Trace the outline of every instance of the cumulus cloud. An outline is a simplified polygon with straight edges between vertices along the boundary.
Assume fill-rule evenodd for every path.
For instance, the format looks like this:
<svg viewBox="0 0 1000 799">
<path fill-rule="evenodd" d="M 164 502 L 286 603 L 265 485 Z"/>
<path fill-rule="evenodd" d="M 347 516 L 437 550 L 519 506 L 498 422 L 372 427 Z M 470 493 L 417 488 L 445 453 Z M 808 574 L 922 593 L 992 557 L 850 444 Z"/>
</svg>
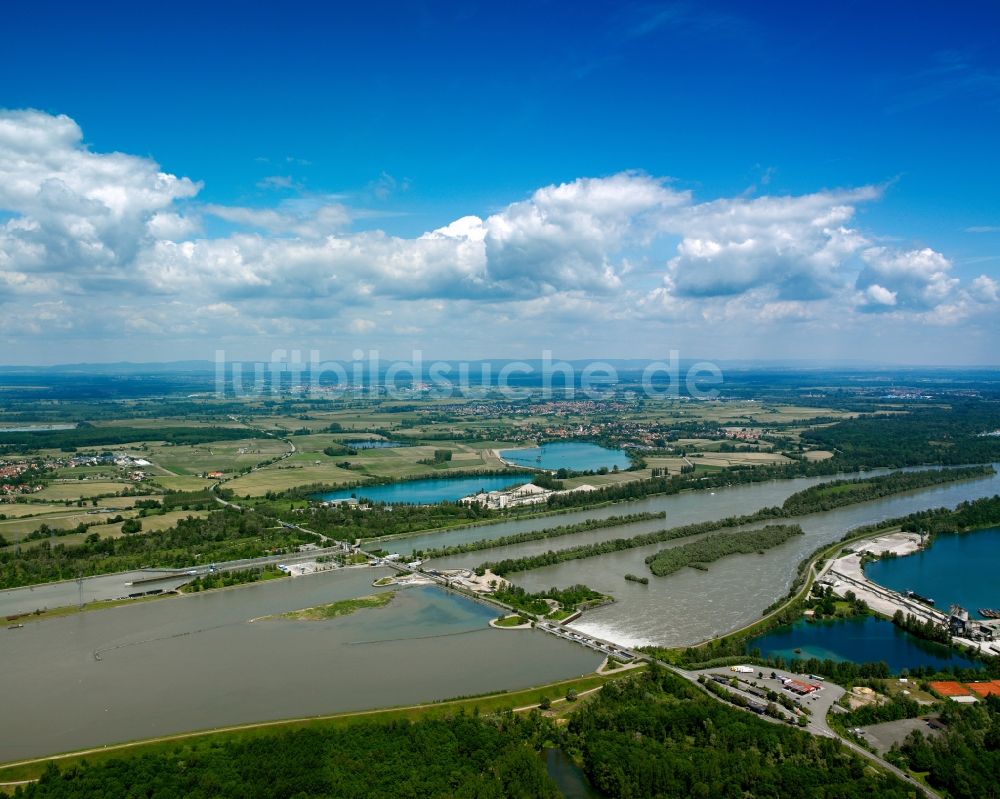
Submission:
<svg viewBox="0 0 1000 799">
<path fill-rule="evenodd" d="M 980 275 L 971 282 L 969 292 L 970 296 L 975 300 L 982 303 L 996 303 L 1000 298 L 1000 283 L 986 275 Z"/>
<path fill-rule="evenodd" d="M 848 226 L 858 203 L 877 199 L 882 193 L 877 187 L 870 186 L 849 191 L 821 192 L 803 196 L 724 199 L 692 206 L 664 221 L 665 228 L 682 236 L 676 255 L 668 264 L 667 285 L 676 295 L 702 298 L 738 295 L 758 288 L 770 287 L 781 300 L 810 300 L 828 297 L 840 289 L 844 280 L 841 268 L 845 261 L 868 243 L 864 236 Z"/>
<path fill-rule="evenodd" d="M 984 274 L 962 285 L 946 255 L 931 249 L 893 249 L 856 223 L 857 208 L 883 197 L 877 185 L 790 196 L 731 197 L 701 202 L 666 180 L 633 171 L 546 186 L 487 215 L 467 215 L 411 238 L 351 227 L 362 214 L 342 195 L 301 195 L 263 206 L 197 204 L 198 182 L 164 173 L 153 160 L 117 153 L 93 153 L 73 120 L 34 111 L 0 112 L 0 304 L 5 303 L 1 331 L 33 332 L 43 314 L 56 315 L 58 327 L 98 337 L 122 330 L 141 336 L 212 335 L 293 335 L 302 330 L 403 336 L 435 330 L 439 320 L 463 318 L 486 330 L 493 321 L 585 333 L 595 324 L 685 325 L 716 321 L 765 327 L 864 320 L 871 312 L 944 324 L 993 313 L 1000 298 L 998 281 Z M 281 175 L 264 180 L 268 188 L 295 189 Z M 406 186 L 383 175 L 379 185 L 399 192 Z M 202 221 L 212 219 L 211 230 L 229 230 L 223 235 L 206 236 Z M 375 325 L 371 320 L 392 311 L 392 323 Z"/>
<path fill-rule="evenodd" d="M 24 274 L 53 273 L 100 276 L 129 265 L 143 246 L 155 236 L 149 225 L 162 227 L 169 219 L 153 220 L 177 201 L 195 196 L 201 184 L 163 172 L 151 160 L 118 153 L 94 154 L 82 142 L 82 131 L 71 118 L 29 111 L 0 111 L 0 207 L 12 216 L 0 228 L 0 268 Z"/>
<path fill-rule="evenodd" d="M 931 310 L 949 300 L 960 281 L 948 275 L 953 265 L 945 256 L 929 248 L 906 251 L 892 250 L 882 247 L 875 247 L 864 250 L 862 257 L 866 265 L 857 278 L 856 287 L 877 306 L 890 306 L 919 311 Z"/>
</svg>

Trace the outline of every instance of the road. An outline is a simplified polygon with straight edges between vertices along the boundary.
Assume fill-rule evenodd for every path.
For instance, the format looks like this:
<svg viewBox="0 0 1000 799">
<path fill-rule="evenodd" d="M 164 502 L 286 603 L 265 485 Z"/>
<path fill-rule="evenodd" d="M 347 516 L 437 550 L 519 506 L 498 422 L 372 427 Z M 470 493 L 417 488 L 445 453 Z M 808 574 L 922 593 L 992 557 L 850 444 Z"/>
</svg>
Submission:
<svg viewBox="0 0 1000 799">
<path fill-rule="evenodd" d="M 240 505 L 227 501 L 218 495 L 217 490 L 220 486 L 237 476 L 222 479 L 212 484 L 209 488 L 218 503 L 223 506 L 238 510 L 243 510 Z M 254 427 L 241 420 L 237 417 L 230 415 L 229 418 L 234 421 L 244 425 L 249 429 L 271 438 L 278 438 L 273 432 Z M 276 460 L 283 460 L 288 458 L 297 452 L 297 448 L 291 440 L 283 437 L 281 440 L 289 447 L 288 451 L 279 456 Z M 255 466 L 250 469 L 251 473 L 259 470 L 265 467 L 259 466 Z M 266 465 L 273 465 L 273 462 Z"/>
<path fill-rule="evenodd" d="M 943 799 L 940 795 L 875 754 L 838 734 L 827 722 L 827 713 L 844 692 L 841 687 L 831 684 L 824 684 L 820 692 L 797 703 L 809 707 L 812 711 L 805 730 L 815 735 L 836 739 L 848 748 L 904 781 L 932 799 Z M 536 629 L 582 645 L 598 652 L 628 661 L 645 661 L 667 669 L 686 680 L 717 701 L 725 701 L 699 683 L 698 678 L 703 673 L 723 673 L 734 676 L 726 670 L 689 671 L 654 658 L 645 653 L 636 651 L 553 622 L 539 621 L 536 625 Z M 405 574 L 417 574 L 447 588 L 472 596 L 473 592 L 457 587 L 447 578 L 422 572 L 405 564 L 389 561 L 385 564 Z M 502 610 L 513 611 L 513 608 L 486 595 L 477 594 L 473 598 Z M 760 703 L 762 699 L 746 693 L 744 698 Z M 770 678 L 765 678 L 764 683 L 770 682 Z M 737 707 L 726 702 L 729 707 Z M 776 688 L 782 687 L 777 683 Z"/>
</svg>

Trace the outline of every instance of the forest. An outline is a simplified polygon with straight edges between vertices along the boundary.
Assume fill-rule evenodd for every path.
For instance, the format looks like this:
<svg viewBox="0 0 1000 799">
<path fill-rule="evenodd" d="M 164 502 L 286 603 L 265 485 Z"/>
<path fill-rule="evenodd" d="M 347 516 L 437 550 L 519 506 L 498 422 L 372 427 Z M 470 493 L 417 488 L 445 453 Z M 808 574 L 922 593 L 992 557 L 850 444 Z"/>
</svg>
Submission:
<svg viewBox="0 0 1000 799">
<path fill-rule="evenodd" d="M 1000 403 L 972 399 L 964 400 L 954 399 L 950 406 L 916 407 L 906 414 L 879 414 L 846 420 L 833 425 L 804 431 L 801 437 L 810 444 L 836 452 L 835 461 L 860 465 L 898 467 L 925 464 L 964 464 L 1000 460 L 1000 437 L 984 435 L 1000 428 Z"/>
<path fill-rule="evenodd" d="M 559 796 L 537 752 L 545 738 L 552 735 L 551 726 L 536 714 L 521 716 L 502 714 L 491 719 L 461 715 L 452 718 L 388 723 L 357 723 L 343 729 L 317 727 L 292 732 L 263 734 L 222 743 L 182 745 L 168 752 L 69 768 L 61 773 L 54 766 L 36 783 L 14 794 L 35 799 L 132 799 L 139 796 L 160 799 L 308 799 L 312 797 L 343 797 L 347 799 L 396 799 L 403 797 L 478 799 L 524 798 L 555 799 Z"/>
<path fill-rule="evenodd" d="M 806 797 L 909 799 L 911 790 L 893 777 L 876 774 L 838 742 L 767 721 L 714 700 L 670 672 L 654 668 L 638 679 L 611 683 L 571 717 L 564 747 L 579 753 L 590 781 L 610 798 L 643 799 L 650 797 L 696 797 L 700 799 L 724 799 Z"/>
<path fill-rule="evenodd" d="M 733 554 L 747 554 L 764 551 L 775 547 L 804 532 L 798 525 L 770 525 L 758 530 L 743 532 L 716 533 L 694 542 L 675 547 L 665 549 L 646 558 L 646 562 L 653 574 L 657 576 L 665 576 L 677 571 L 686 566 L 709 563 Z"/>
<path fill-rule="evenodd" d="M 790 515 L 798 515 L 829 510 L 851 504 L 873 500 L 905 491 L 968 479 L 990 476 L 995 473 L 993 466 L 984 465 L 960 468 L 936 470 L 932 469 L 906 472 L 900 471 L 874 477 L 826 482 L 795 493 L 783 503 L 782 509 Z"/>
<path fill-rule="evenodd" d="M 130 427 L 126 426 L 98 427 L 82 422 L 78 427 L 66 430 L 41 430 L 4 433 L 3 444 L 14 451 L 29 452 L 34 450 L 51 449 L 71 450 L 77 448 L 119 445 L 132 442 L 159 441 L 179 445 L 188 445 L 231 440 L 239 440 L 253 437 L 253 432 L 245 428 L 223 427 Z"/>
<path fill-rule="evenodd" d="M 961 706 L 951 702 L 945 702 L 940 713 L 940 723 L 946 728 L 944 733 L 929 739 L 917 730 L 911 733 L 900 747 L 895 747 L 887 754 L 887 759 L 899 766 L 918 772 L 926 772 L 929 785 L 955 799 L 980 799 L 997 796 L 1000 773 L 1000 696 L 991 695 L 971 706 Z"/>
</svg>

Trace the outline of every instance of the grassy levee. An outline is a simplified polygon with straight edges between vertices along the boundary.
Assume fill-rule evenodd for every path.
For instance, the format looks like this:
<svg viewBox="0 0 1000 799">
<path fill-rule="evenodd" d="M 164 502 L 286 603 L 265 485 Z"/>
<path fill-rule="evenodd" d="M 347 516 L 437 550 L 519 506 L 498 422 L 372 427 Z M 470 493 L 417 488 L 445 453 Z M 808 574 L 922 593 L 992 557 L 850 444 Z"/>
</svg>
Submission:
<svg viewBox="0 0 1000 799">
<path fill-rule="evenodd" d="M 386 722 L 448 717 L 463 713 L 489 714 L 535 707 L 544 697 L 563 696 L 571 689 L 579 694 L 600 687 L 609 681 L 629 677 L 643 671 L 644 666 L 600 675 L 592 674 L 520 690 L 399 707 L 264 722 L 195 731 L 59 754 L 0 765 L 0 791 L 5 783 L 38 779 L 49 763 L 55 763 L 64 769 L 83 762 L 98 763 L 114 759 L 162 753 L 184 745 L 192 750 L 225 741 L 247 740 L 279 730 L 349 726 L 354 723 L 370 721 Z"/>
</svg>

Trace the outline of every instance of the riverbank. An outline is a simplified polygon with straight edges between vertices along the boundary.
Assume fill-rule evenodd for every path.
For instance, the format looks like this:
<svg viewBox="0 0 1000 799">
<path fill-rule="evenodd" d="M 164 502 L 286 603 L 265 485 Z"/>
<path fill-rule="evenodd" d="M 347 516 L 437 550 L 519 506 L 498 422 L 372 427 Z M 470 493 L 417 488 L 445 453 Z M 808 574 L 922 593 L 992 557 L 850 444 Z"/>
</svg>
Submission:
<svg viewBox="0 0 1000 799">
<path fill-rule="evenodd" d="M 217 742 L 250 739 L 276 730 L 303 729 L 328 726 L 340 727 L 367 721 L 410 721 L 422 718 L 444 718 L 462 713 L 500 713 L 509 709 L 515 712 L 526 712 L 535 709 L 545 697 L 564 695 L 572 690 L 581 695 L 599 688 L 609 682 L 631 676 L 645 669 L 646 663 L 633 668 L 622 668 L 601 674 L 593 673 L 518 690 L 487 693 L 474 697 L 461 697 L 439 701 L 343 713 L 308 716 L 238 725 L 232 725 L 132 741 L 0 764 L 0 787 L 38 779 L 48 763 L 55 763 L 64 769 L 85 760 L 94 763 L 122 757 L 134 757 L 158 753 L 174 748 L 181 742 L 210 746 Z"/>
</svg>

